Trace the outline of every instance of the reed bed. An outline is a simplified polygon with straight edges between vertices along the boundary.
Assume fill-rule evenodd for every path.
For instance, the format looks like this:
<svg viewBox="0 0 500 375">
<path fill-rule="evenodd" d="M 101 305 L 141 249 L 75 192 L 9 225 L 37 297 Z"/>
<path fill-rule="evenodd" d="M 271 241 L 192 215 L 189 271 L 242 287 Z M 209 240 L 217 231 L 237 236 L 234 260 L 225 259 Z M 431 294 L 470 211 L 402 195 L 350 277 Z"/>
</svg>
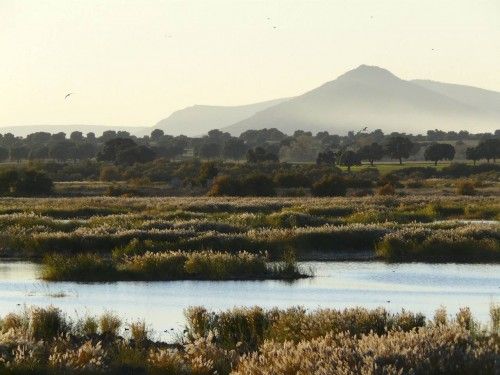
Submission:
<svg viewBox="0 0 500 375">
<path fill-rule="evenodd" d="M 452 260 L 456 262 L 471 262 L 500 261 L 500 232 L 498 226 L 494 227 L 467 226 L 451 230 L 420 227 L 408 227 L 386 235 L 377 246 L 377 254 L 384 259 L 391 261 L 419 261 L 446 262 Z"/>
<path fill-rule="evenodd" d="M 127 198 L 85 198 L 41 199 L 7 198 L 0 199 L 0 256 L 41 258 L 48 253 L 57 252 L 72 254 L 93 252 L 108 256 L 116 247 L 124 247 L 136 240 L 161 244 L 162 250 L 177 250 L 194 251 L 206 249 L 229 252 L 247 251 L 255 253 L 267 251 L 272 259 L 279 259 L 284 249 L 292 248 L 300 259 L 314 259 L 314 253 L 321 252 L 334 259 L 337 253 L 346 251 L 375 253 L 376 249 L 388 248 L 389 236 L 440 228 L 449 232 L 446 236 L 455 236 L 460 242 L 468 239 L 454 234 L 466 228 L 484 228 L 484 243 L 478 247 L 483 248 L 486 242 L 498 244 L 498 237 L 491 232 L 497 231 L 500 206 L 496 197 L 411 197 L 316 198 Z M 484 257 L 485 252 L 478 251 L 477 261 L 496 261 L 498 256 Z M 378 250 L 379 255 L 389 259 L 389 251 Z M 484 223 L 468 223 L 464 220 L 490 220 Z M 450 262 L 454 255 L 448 252 Z"/>
<path fill-rule="evenodd" d="M 181 374 L 187 375 L 294 374 L 429 374 L 495 374 L 500 342 L 497 332 L 471 323 L 473 319 L 468 309 L 461 309 L 454 318 L 441 309 L 433 320 L 426 320 L 422 315 L 405 312 L 391 314 L 381 308 L 374 310 L 359 309 L 303 311 L 299 308 L 284 310 L 239 309 L 218 313 L 209 313 L 193 307 L 189 313 L 208 314 L 211 325 L 221 331 L 193 327 L 193 322 L 188 322 L 187 333 L 171 345 L 151 339 L 155 336 L 144 321 L 125 323 L 109 312 L 100 317 L 89 316 L 73 321 L 54 307 L 44 308 L 30 307 L 19 313 L 12 313 L 0 318 L 0 373 L 5 374 Z M 491 307 L 498 314 L 499 307 Z M 201 330 L 199 335 L 192 330 Z"/>
<path fill-rule="evenodd" d="M 43 261 L 42 278 L 51 281 L 104 281 L 127 280 L 156 281 L 183 280 L 247 280 L 270 279 L 283 279 L 290 280 L 310 276 L 300 270 L 295 261 L 288 259 L 282 262 L 270 264 L 265 255 L 254 254 L 246 252 L 229 253 L 210 251 L 187 252 L 183 251 L 152 252 L 148 251 L 142 254 L 111 258 L 106 258 L 97 254 L 79 254 L 75 256 L 67 256 L 56 253 L 46 256 Z"/>
</svg>

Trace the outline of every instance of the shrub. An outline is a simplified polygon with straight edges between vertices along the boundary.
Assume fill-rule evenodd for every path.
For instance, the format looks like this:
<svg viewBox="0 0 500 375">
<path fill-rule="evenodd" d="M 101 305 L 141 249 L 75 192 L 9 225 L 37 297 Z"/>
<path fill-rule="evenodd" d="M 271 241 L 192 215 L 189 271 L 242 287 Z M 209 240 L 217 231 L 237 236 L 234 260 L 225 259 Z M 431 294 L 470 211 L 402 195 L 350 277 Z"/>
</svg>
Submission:
<svg viewBox="0 0 500 375">
<path fill-rule="evenodd" d="M 377 190 L 377 194 L 383 196 L 387 196 L 394 195 L 395 193 L 395 189 L 393 185 L 391 184 L 387 184 L 381 187 Z"/>
<path fill-rule="evenodd" d="M 460 181 L 457 185 L 457 194 L 462 195 L 469 195 L 467 196 L 475 195 L 476 191 L 473 183 L 469 181 Z"/>
<path fill-rule="evenodd" d="M 121 175 L 117 167 L 115 166 L 103 166 L 101 169 L 99 177 L 100 181 L 118 181 L 122 179 Z"/>
<path fill-rule="evenodd" d="M 30 196 L 47 195 L 52 192 L 53 184 L 52 180 L 43 173 L 30 169 L 8 169 L 6 170 L 0 171 L 0 195 L 21 196 Z"/>
<path fill-rule="evenodd" d="M 279 173 L 275 175 L 274 180 L 277 186 L 281 188 L 297 188 L 306 187 L 304 188 L 310 187 L 311 183 L 310 179 L 302 173 Z"/>
<path fill-rule="evenodd" d="M 325 176 L 318 181 L 313 184 L 312 189 L 312 194 L 315 196 L 345 196 L 347 188 L 344 178 L 342 176 L 334 175 L 328 175 L 330 176 Z"/>
<path fill-rule="evenodd" d="M 243 195 L 243 189 L 241 183 L 238 179 L 228 176 L 222 175 L 224 176 L 217 176 L 214 180 L 209 192 L 208 193 L 209 196 L 238 196 Z"/>
<path fill-rule="evenodd" d="M 242 185 L 246 196 L 258 196 L 256 197 L 272 196 L 276 195 L 273 180 L 267 176 L 263 174 L 254 174 L 243 179 Z"/>
</svg>

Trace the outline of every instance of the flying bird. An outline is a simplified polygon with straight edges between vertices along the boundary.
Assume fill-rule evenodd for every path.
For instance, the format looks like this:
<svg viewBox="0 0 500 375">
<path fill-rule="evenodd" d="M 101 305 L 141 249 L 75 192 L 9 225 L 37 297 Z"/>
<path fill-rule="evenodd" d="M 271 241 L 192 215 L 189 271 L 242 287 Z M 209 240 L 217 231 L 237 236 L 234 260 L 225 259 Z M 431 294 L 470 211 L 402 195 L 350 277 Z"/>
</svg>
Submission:
<svg viewBox="0 0 500 375">
<path fill-rule="evenodd" d="M 74 94 L 72 92 L 67 94 L 66 93 L 65 99 L 67 99 L 70 95 Z"/>
</svg>

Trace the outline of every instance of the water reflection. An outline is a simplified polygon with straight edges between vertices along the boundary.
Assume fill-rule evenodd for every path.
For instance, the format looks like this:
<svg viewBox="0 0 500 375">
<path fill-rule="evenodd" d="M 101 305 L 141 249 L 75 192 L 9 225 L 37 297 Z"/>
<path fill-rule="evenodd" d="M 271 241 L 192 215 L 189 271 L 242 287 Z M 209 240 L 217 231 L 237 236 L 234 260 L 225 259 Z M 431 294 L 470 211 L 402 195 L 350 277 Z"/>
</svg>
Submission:
<svg viewBox="0 0 500 375">
<path fill-rule="evenodd" d="M 436 265 L 416 263 L 410 264 L 388 264 L 377 262 L 306 262 L 302 265 L 315 269 L 315 277 L 290 283 L 275 281 L 237 281 L 215 282 L 186 281 L 166 282 L 124 282 L 85 284 L 63 282 L 59 283 L 47 283 L 37 279 L 39 265 L 26 262 L 0 262 L 0 315 L 20 309 L 24 305 L 54 305 L 73 316 L 82 316 L 86 314 L 99 314 L 107 310 L 112 310 L 129 321 L 144 319 L 159 333 L 174 327 L 177 331 L 183 324 L 183 309 L 193 305 L 203 305 L 211 309 L 223 309 L 239 306 L 284 307 L 298 305 L 308 308 L 364 306 L 370 308 L 383 306 L 392 311 L 404 309 L 423 312 L 430 317 L 439 306 L 445 306 L 449 312 L 456 312 L 459 307 L 469 306 L 478 319 L 487 322 L 491 302 L 500 302 L 500 265 L 460 265 L 452 264 Z"/>
</svg>

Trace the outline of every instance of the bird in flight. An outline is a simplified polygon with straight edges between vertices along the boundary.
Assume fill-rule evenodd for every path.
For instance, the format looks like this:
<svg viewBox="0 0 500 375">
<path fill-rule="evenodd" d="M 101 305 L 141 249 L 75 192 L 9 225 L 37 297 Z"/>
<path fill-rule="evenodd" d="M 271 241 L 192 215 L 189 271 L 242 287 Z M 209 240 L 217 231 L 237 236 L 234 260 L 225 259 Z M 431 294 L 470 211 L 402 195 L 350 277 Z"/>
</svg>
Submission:
<svg viewBox="0 0 500 375">
<path fill-rule="evenodd" d="M 67 99 L 70 95 L 74 94 L 72 93 L 72 92 L 65 95 L 65 99 Z"/>
</svg>

